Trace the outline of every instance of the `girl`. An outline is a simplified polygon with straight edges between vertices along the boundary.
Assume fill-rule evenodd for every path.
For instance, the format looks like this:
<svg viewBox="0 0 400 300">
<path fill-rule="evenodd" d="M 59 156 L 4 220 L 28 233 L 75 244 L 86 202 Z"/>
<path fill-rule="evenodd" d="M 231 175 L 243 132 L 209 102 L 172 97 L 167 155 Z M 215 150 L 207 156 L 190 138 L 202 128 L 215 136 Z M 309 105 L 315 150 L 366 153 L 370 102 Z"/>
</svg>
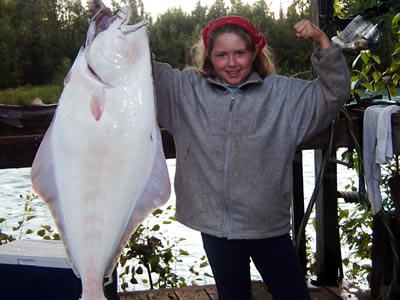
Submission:
<svg viewBox="0 0 400 300">
<path fill-rule="evenodd" d="M 176 219 L 187 226 L 202 233 L 203 244 L 216 282 L 219 300 L 251 299 L 250 269 L 249 264 L 252 259 L 274 299 L 310 299 L 304 277 L 290 237 L 290 208 L 292 197 L 292 163 L 297 147 L 322 129 L 327 127 L 348 98 L 350 91 L 350 80 L 348 68 L 339 47 L 331 44 L 327 36 L 308 20 L 301 21 L 294 26 L 297 37 L 316 41 L 319 47 L 311 58 L 318 77 L 315 81 L 306 81 L 274 75 L 274 67 L 265 44 L 265 37 L 246 19 L 236 16 L 227 16 L 215 20 L 205 27 L 198 51 L 198 70 L 175 71 L 168 64 L 154 63 L 154 69 L 159 121 L 174 137 L 176 149 L 176 169 L 175 182 L 176 204 Z"/>
<path fill-rule="evenodd" d="M 302 20 L 294 26 L 297 37 L 314 41 L 320 46 L 312 55 L 312 63 L 318 76 L 316 80 L 308 81 L 274 75 L 274 67 L 267 48 L 265 38 L 254 25 L 244 18 L 236 16 L 228 16 L 214 20 L 204 28 L 201 40 L 197 47 L 197 69 L 178 71 L 163 63 L 154 62 L 154 75 L 159 123 L 173 135 L 176 148 L 176 169 L 175 182 L 176 204 L 176 219 L 190 228 L 201 232 L 204 247 L 214 275 L 220 300 L 251 300 L 250 259 L 253 261 L 274 299 L 310 299 L 305 280 L 290 237 L 290 208 L 292 197 L 292 163 L 297 146 L 309 139 L 320 130 L 327 127 L 348 98 L 350 91 L 350 78 L 348 68 L 339 46 L 331 44 L 326 34 L 307 20 Z"/>
</svg>

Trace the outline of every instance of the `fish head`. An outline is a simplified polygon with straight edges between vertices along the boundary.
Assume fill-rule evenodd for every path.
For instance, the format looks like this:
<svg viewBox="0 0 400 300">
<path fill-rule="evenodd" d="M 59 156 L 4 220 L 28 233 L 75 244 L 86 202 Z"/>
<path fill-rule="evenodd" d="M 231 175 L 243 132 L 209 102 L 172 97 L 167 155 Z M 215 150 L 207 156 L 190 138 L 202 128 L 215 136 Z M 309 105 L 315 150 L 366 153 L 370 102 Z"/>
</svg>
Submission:
<svg viewBox="0 0 400 300">
<path fill-rule="evenodd" d="M 136 65 L 142 62 L 146 59 L 150 59 L 150 54 L 148 48 L 148 22 L 144 20 L 134 24 L 130 24 L 131 14 L 131 9 L 126 7 L 119 10 L 113 18 L 112 23 L 103 31 L 97 34 L 93 41 L 85 47 L 85 54 L 87 62 L 89 68 L 104 84 L 114 86 L 121 82 L 121 80 L 125 80 L 124 75 L 128 72 L 132 72 Z"/>
</svg>

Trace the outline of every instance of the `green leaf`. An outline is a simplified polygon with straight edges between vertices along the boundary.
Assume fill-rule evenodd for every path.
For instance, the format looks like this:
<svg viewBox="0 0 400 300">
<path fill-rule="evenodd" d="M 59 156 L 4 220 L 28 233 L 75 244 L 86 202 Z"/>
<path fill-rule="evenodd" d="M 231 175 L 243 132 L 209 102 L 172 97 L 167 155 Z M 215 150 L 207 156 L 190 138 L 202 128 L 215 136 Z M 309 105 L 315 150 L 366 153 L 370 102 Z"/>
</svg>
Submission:
<svg viewBox="0 0 400 300">
<path fill-rule="evenodd" d="M 208 266 L 209 264 L 206 262 L 204 262 L 200 264 L 200 268 L 203 268 Z"/>
<path fill-rule="evenodd" d="M 37 216 L 28 216 L 26 219 L 26 221 L 28 221 L 35 218 Z"/>
<path fill-rule="evenodd" d="M 367 74 L 368 74 L 372 67 L 372 64 L 365 64 L 362 69 L 362 73 Z"/>
<path fill-rule="evenodd" d="M 392 56 L 395 56 L 400 53 L 400 47 L 396 48 L 394 52 L 393 51 Z"/>
<path fill-rule="evenodd" d="M 130 268 L 131 267 L 127 266 L 124 268 L 123 274 L 129 274 Z M 119 276 L 122 277 L 122 275 Z M 133 271 L 134 273 L 134 270 Z"/>
<path fill-rule="evenodd" d="M 400 74 L 395 73 L 394 75 L 393 73 L 392 80 L 395 86 L 397 86 L 399 84 L 400 78 Z M 397 92 L 396 90 L 396 94 L 397 96 Z"/>
<path fill-rule="evenodd" d="M 139 275 L 143 274 L 143 269 L 140 265 L 136 270 L 136 274 L 140 274 Z"/>
<path fill-rule="evenodd" d="M 359 272 L 360 268 L 360 266 L 358 264 L 354 263 L 353 266 L 353 271 L 355 272 Z"/>
<path fill-rule="evenodd" d="M 393 59 L 390 67 L 389 72 L 394 72 L 399 68 L 400 64 L 400 58 L 396 59 Z"/>
<path fill-rule="evenodd" d="M 399 26 L 400 18 L 400 13 L 397 13 L 392 20 L 392 27 L 395 28 Z"/>
<path fill-rule="evenodd" d="M 157 231 L 160 230 L 160 227 L 157 223 L 156 226 L 155 224 L 151 230 L 153 231 Z"/>
<path fill-rule="evenodd" d="M 366 73 L 364 72 L 360 72 L 360 76 L 361 76 L 367 81 L 368 81 L 368 77 Z"/>
<path fill-rule="evenodd" d="M 34 232 L 30 229 L 26 230 L 25 234 L 31 234 Z"/>
<path fill-rule="evenodd" d="M 374 72 L 373 71 L 372 76 L 375 82 L 378 82 L 381 78 L 382 75 L 381 72 Z"/>
<path fill-rule="evenodd" d="M 369 54 L 368 56 L 367 51 L 363 51 L 360 53 L 361 57 L 361 58 L 364 64 L 367 64 L 369 61 Z"/>
<path fill-rule="evenodd" d="M 396 95 L 397 91 L 397 88 L 394 86 L 389 86 L 388 88 L 390 92 L 390 93 L 392 96 Z"/>
<path fill-rule="evenodd" d="M 376 55 L 372 55 L 373 60 L 377 63 L 380 64 L 381 62 L 380 57 Z"/>
<path fill-rule="evenodd" d="M 43 229 L 42 229 L 38 231 L 37 230 L 37 234 L 41 237 L 45 237 L 44 236 L 46 233 L 47 232 Z"/>
<path fill-rule="evenodd" d="M 136 278 L 134 277 L 133 276 L 130 280 L 130 283 L 134 284 L 138 284 L 138 282 Z"/>
<path fill-rule="evenodd" d="M 156 216 L 162 214 L 163 210 L 159 209 L 157 209 L 153 211 L 152 214 L 154 216 Z"/>
<path fill-rule="evenodd" d="M 122 283 L 121 285 L 121 289 L 124 291 L 128 288 L 128 284 L 126 283 Z"/>
<path fill-rule="evenodd" d="M 385 88 L 385 85 L 383 81 L 379 81 L 375 84 L 374 89 L 374 90 L 379 91 Z"/>
<path fill-rule="evenodd" d="M 0 218 L 0 223 L 6 222 L 5 221 L 5 219 L 4 218 Z"/>
<path fill-rule="evenodd" d="M 149 259 L 149 263 L 152 265 L 155 265 L 159 263 L 160 259 L 159 256 L 155 255 L 154 255 Z"/>
<path fill-rule="evenodd" d="M 365 88 L 370 91 L 374 90 L 373 89 L 372 85 L 369 83 L 362 83 L 361 85 Z"/>
<path fill-rule="evenodd" d="M 348 258 L 344 258 L 342 261 L 345 266 L 348 266 L 349 262 L 349 259 Z"/>
<path fill-rule="evenodd" d="M 51 232 L 51 227 L 48 225 L 42 225 L 41 227 L 45 229 L 46 231 Z"/>
<path fill-rule="evenodd" d="M 188 256 L 190 254 L 188 252 L 182 249 L 180 249 L 179 252 L 180 255 Z"/>
</svg>

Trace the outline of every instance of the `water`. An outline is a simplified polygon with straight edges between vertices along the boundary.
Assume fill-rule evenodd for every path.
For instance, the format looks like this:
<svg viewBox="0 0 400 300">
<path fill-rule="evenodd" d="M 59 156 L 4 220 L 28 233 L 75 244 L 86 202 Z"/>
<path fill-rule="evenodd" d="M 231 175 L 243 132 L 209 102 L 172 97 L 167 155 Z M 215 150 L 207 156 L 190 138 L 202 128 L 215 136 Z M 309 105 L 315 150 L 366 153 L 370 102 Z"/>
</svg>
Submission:
<svg viewBox="0 0 400 300">
<path fill-rule="evenodd" d="M 13 227 L 17 226 L 24 216 L 24 208 L 26 195 L 31 195 L 33 192 L 30 177 L 30 168 L 24 168 L 20 169 L 8 169 L 0 170 L 0 218 L 4 218 L 6 221 L 0 224 L 0 230 L 4 233 L 10 234 L 15 237 L 35 239 L 42 239 L 35 233 L 40 229 L 42 225 L 49 225 L 55 229 L 55 225 L 47 207 L 42 200 L 35 198 L 31 200 L 30 207 L 34 207 L 35 211 L 33 213 L 36 217 L 25 224 L 21 230 L 13 231 Z M 205 255 L 202 245 L 200 234 L 176 222 L 166 225 L 161 225 L 161 232 L 167 239 L 174 240 L 181 238 L 185 240 L 178 242 L 178 248 L 184 250 L 191 255 L 182 257 L 183 263 L 177 263 L 174 270 L 178 275 L 183 276 L 188 284 L 197 279 L 197 284 L 212 284 L 213 280 L 203 275 L 195 276 L 188 270 L 188 266 L 194 265 L 198 266 L 201 262 L 201 258 Z M 315 177 L 314 176 L 314 151 L 303 151 L 303 166 L 304 188 L 305 199 L 309 199 L 314 188 Z M 345 186 L 357 178 L 356 173 L 352 170 L 348 170 L 345 166 L 338 165 L 338 190 L 345 190 Z M 172 183 L 175 171 L 175 160 L 168 159 L 167 162 Z M 160 220 L 150 216 L 144 223 L 150 227 L 155 223 L 160 224 Z M 254 266 L 251 266 L 253 279 L 259 280 L 260 276 Z M 165 207 L 175 205 L 175 195 L 172 189 L 171 198 Z M 200 269 L 196 268 L 202 274 L 207 273 L 211 274 L 210 267 Z M 307 232 L 310 233 L 311 237 L 315 236 L 311 224 Z M 134 289 L 144 289 L 149 288 L 145 285 L 141 284 Z M 24 234 L 27 229 L 34 230 L 33 234 L 26 235 Z M 168 215 L 173 215 L 172 210 Z M 144 279 L 147 277 L 143 276 L 140 278 Z M 311 247 L 315 250 L 315 245 Z"/>
</svg>

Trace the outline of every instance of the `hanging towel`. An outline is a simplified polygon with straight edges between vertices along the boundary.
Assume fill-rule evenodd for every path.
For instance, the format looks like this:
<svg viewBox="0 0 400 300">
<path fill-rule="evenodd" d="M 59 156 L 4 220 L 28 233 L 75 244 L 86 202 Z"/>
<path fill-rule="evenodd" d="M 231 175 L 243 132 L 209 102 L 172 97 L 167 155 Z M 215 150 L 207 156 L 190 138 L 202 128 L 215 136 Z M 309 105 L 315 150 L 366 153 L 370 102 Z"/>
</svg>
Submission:
<svg viewBox="0 0 400 300">
<path fill-rule="evenodd" d="M 367 108 L 364 113 L 363 149 L 364 170 L 368 196 L 372 206 L 373 212 L 375 215 L 382 207 L 382 198 L 380 188 L 381 175 L 380 164 L 389 162 L 390 159 L 393 158 L 393 150 L 391 128 L 391 115 L 394 113 L 400 112 L 400 106 L 394 105 L 375 105 Z"/>
<path fill-rule="evenodd" d="M 390 105 L 383 109 L 378 118 L 377 129 L 377 137 L 376 160 L 377 163 L 388 163 L 393 157 L 392 129 L 391 126 L 391 114 L 400 112 L 400 106 L 396 105 Z"/>
</svg>

